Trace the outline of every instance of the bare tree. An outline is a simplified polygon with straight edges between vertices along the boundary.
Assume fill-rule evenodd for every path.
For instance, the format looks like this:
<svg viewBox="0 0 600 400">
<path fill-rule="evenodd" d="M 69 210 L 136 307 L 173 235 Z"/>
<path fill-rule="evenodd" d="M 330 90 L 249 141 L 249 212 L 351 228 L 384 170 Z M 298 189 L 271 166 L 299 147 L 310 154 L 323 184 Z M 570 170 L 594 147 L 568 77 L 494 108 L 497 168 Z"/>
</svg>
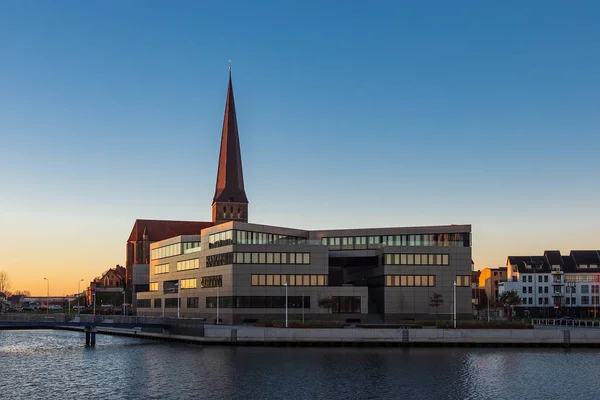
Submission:
<svg viewBox="0 0 600 400">
<path fill-rule="evenodd" d="M 23 295 L 25 297 L 31 297 L 31 293 L 27 290 L 22 290 L 24 291 L 18 290 L 13 293 L 16 295 Z"/>
<path fill-rule="evenodd" d="M 10 280 L 7 273 L 3 271 L 0 271 L 0 292 L 7 293 L 10 289 Z"/>
<path fill-rule="evenodd" d="M 438 319 L 438 314 L 439 306 L 444 303 L 443 297 L 442 295 L 437 293 L 433 293 L 429 300 L 429 306 L 437 308 L 436 309 L 436 323 Z"/>
</svg>

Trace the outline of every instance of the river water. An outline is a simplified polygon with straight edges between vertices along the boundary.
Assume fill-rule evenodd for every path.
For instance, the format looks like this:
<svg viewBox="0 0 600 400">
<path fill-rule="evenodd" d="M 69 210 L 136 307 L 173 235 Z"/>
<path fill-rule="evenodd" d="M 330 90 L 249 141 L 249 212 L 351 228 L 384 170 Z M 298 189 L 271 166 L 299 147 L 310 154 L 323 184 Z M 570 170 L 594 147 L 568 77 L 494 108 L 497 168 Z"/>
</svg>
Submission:
<svg viewBox="0 0 600 400">
<path fill-rule="evenodd" d="M 600 350 L 457 348 L 314 348 L 226 347 L 171 344 L 100 335 L 95 348 L 85 348 L 83 333 L 41 330 L 37 331 L 0 331 L 0 399 L 281 399 L 562 399 L 591 399 L 600 397 Z"/>
</svg>

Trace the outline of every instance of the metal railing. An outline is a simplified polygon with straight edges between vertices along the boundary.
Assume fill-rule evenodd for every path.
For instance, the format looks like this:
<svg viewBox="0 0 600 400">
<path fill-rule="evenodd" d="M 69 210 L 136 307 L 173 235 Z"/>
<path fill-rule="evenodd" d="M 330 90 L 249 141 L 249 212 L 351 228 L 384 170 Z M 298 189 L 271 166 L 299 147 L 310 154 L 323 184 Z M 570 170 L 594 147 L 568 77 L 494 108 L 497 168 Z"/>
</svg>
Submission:
<svg viewBox="0 0 600 400">
<path fill-rule="evenodd" d="M 537 318 L 532 320 L 532 324 L 542 326 L 562 326 L 581 327 L 596 328 L 600 328 L 600 320 L 588 320 L 566 319 L 549 319 Z"/>
<path fill-rule="evenodd" d="M 70 323 L 87 323 L 99 325 L 105 324 L 142 325 L 166 325 L 178 327 L 199 328 L 204 327 L 204 321 L 196 319 L 180 319 L 169 317 L 134 316 L 104 315 L 87 315 L 65 314 L 4 314 L 0 316 L 0 322 L 7 322 L 36 323 L 40 322 L 59 323 L 69 324 Z"/>
</svg>

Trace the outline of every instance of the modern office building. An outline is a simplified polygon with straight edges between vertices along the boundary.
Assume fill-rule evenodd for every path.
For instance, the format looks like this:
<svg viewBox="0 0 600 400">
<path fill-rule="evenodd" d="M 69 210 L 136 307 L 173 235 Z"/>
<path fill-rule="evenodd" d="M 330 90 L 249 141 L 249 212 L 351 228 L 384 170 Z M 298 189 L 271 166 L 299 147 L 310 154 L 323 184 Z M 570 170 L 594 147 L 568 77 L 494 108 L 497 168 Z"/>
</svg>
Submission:
<svg viewBox="0 0 600 400">
<path fill-rule="evenodd" d="M 505 291 L 516 290 L 521 300 L 521 304 L 515 308 L 516 314 L 520 316 L 556 316 L 567 315 L 577 317 L 595 317 L 600 303 L 600 250 L 585 250 L 583 251 L 571 251 L 568 256 L 562 256 L 560 251 L 545 251 L 543 256 L 510 256 L 507 260 L 507 269 L 511 272 L 507 280 L 499 285 L 500 294 Z"/>
<path fill-rule="evenodd" d="M 287 309 L 291 318 L 359 320 L 363 322 L 393 322 L 402 319 L 434 319 L 436 312 L 447 317 L 452 313 L 455 292 L 458 318 L 471 318 L 471 225 L 462 225 L 392 228 L 326 230 L 305 230 L 248 223 L 248 200 L 245 192 L 238 130 L 232 84 L 230 74 L 227 94 L 215 193 L 212 205 L 212 222 L 199 222 L 195 232 L 182 232 L 158 239 L 132 234 L 139 244 L 128 245 L 128 254 L 142 252 L 146 243 L 149 250 L 131 262 L 137 265 L 145 256 L 149 264 L 149 291 L 137 294 L 137 315 L 163 315 L 207 318 L 210 322 L 218 316 L 225 322 L 240 322 L 282 320 Z M 428 301 L 434 293 L 441 294 L 444 300 L 437 310 Z"/>
</svg>

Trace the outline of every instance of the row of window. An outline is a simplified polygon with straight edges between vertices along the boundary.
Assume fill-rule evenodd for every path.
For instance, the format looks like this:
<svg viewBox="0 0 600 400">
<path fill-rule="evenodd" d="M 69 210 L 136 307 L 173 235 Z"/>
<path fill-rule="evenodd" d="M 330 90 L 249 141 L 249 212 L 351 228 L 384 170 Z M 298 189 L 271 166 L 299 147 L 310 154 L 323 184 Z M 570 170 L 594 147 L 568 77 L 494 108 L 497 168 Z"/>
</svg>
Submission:
<svg viewBox="0 0 600 400">
<path fill-rule="evenodd" d="M 197 286 L 197 279 L 195 278 L 192 278 L 188 279 L 179 280 L 181 289 L 195 289 Z"/>
<path fill-rule="evenodd" d="M 154 268 L 154 275 L 167 273 L 169 272 L 169 264 L 159 264 L 161 265 L 156 265 Z"/>
<path fill-rule="evenodd" d="M 449 265 L 449 254 L 385 254 L 385 264 L 388 265 Z"/>
<path fill-rule="evenodd" d="M 151 251 L 151 260 L 180 255 L 181 253 L 181 243 L 174 244 L 160 247 Z"/>
<path fill-rule="evenodd" d="M 273 244 L 304 244 L 307 239 L 302 237 L 291 236 L 239 230 L 229 230 L 227 231 L 221 232 L 209 235 L 209 248 L 216 248 L 228 245 L 237 244 L 250 244 L 254 245 Z"/>
<path fill-rule="evenodd" d="M 600 282 L 600 275 L 598 274 L 576 274 L 578 275 L 572 274 L 574 275 L 565 275 L 565 282 Z"/>
<path fill-rule="evenodd" d="M 237 264 L 297 264 L 305 265 L 310 264 L 310 253 L 283 253 L 245 252 L 236 252 L 234 253 L 224 253 L 208 256 L 207 255 L 206 261 L 207 267 L 211 267 L 236 263 Z"/>
<path fill-rule="evenodd" d="M 328 282 L 328 275 L 291 275 L 269 274 L 253 274 L 251 278 L 251 286 L 282 286 L 287 282 L 288 286 L 327 286 Z"/>
<path fill-rule="evenodd" d="M 444 234 L 426 234 L 404 235 L 368 236 L 328 237 L 322 238 L 322 244 L 326 245 L 332 250 L 344 250 L 373 249 L 385 246 L 430 246 L 453 247 L 470 247 L 470 233 L 448 233 Z"/>
<path fill-rule="evenodd" d="M 184 254 L 193 252 L 200 251 L 201 247 L 201 242 L 199 241 L 195 242 L 184 242 L 183 245 L 183 252 Z"/>
<path fill-rule="evenodd" d="M 219 296 L 219 308 L 286 308 L 286 296 Z M 293 309 L 310 308 L 310 296 L 287 296 L 287 307 Z M 206 298 L 206 308 L 217 308 L 217 296 L 210 296 Z"/>
<path fill-rule="evenodd" d="M 600 296 L 581 296 L 581 305 L 598 305 L 600 302 Z M 577 306 L 577 299 L 575 298 L 565 297 L 565 305 L 570 306 Z M 533 305 L 534 299 L 531 297 L 522 297 L 521 300 L 521 305 Z M 538 305 L 549 305 L 549 297 L 538 297 Z"/>
<path fill-rule="evenodd" d="M 158 282 L 150 282 L 149 287 L 149 291 L 158 291 Z"/>
<path fill-rule="evenodd" d="M 436 275 L 386 275 L 385 285 L 389 287 L 403 286 L 414 287 L 432 287 L 436 286 Z"/>
<path fill-rule="evenodd" d="M 189 260 L 181 261 L 177 262 L 177 268 L 176 266 L 177 271 L 181 271 L 194 269 L 198 269 L 199 267 L 199 259 L 193 259 Z"/>
</svg>

